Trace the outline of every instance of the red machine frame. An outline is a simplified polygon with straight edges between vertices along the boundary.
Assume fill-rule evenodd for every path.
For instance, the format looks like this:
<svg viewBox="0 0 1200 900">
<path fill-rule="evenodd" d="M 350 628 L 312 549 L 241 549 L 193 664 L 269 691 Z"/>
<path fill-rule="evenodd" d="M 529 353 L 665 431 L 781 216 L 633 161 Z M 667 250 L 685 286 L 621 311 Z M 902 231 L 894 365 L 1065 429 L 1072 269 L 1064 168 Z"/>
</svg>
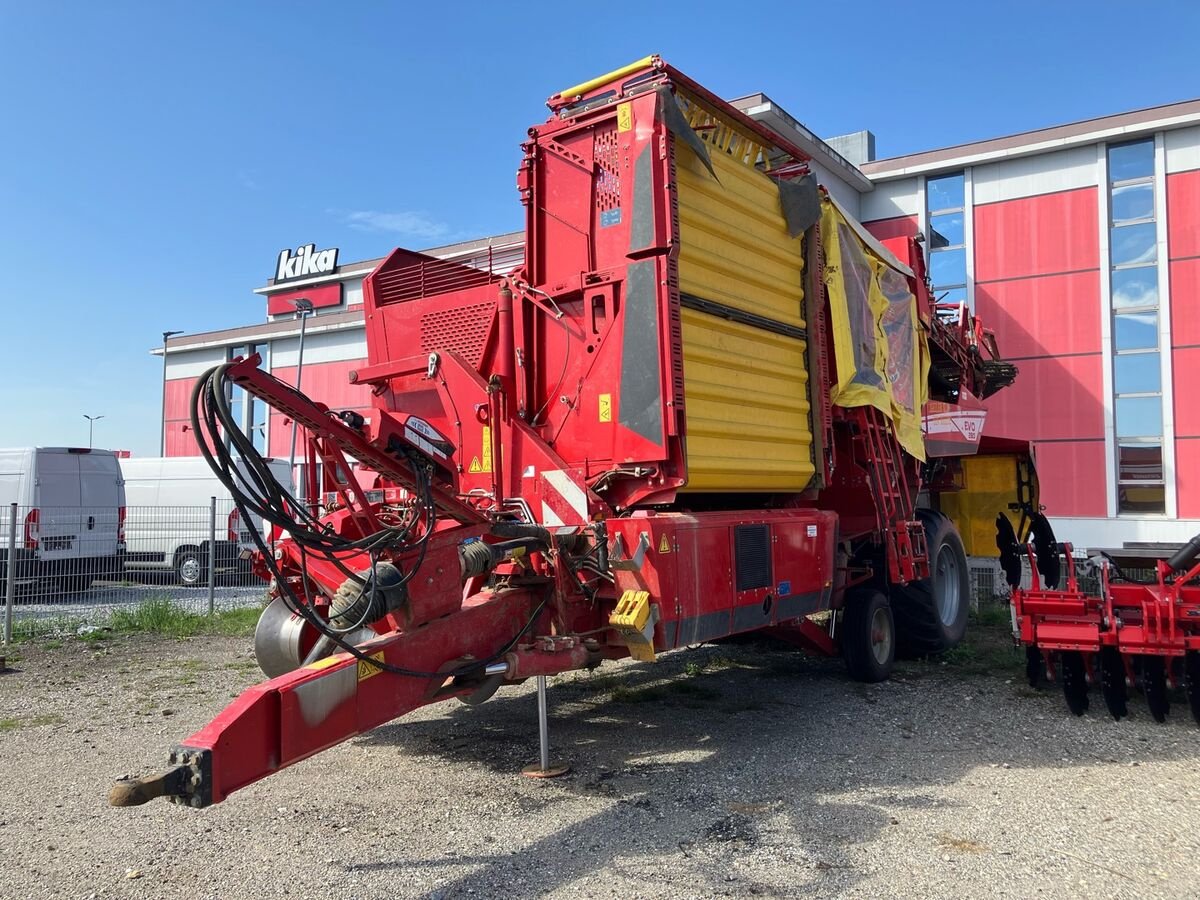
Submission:
<svg viewBox="0 0 1200 900">
<path fill-rule="evenodd" d="M 826 330 L 817 229 L 810 234 L 808 339 L 815 384 L 812 423 L 819 445 L 816 486 L 793 494 L 745 498 L 751 508 L 727 509 L 728 500 L 678 494 L 686 482 L 676 227 L 669 197 L 674 161 L 661 103 L 679 86 L 790 158 L 780 171 L 806 173 L 804 153 L 655 57 L 550 100 L 551 120 L 532 130 L 517 183 L 528 209 L 526 262 L 511 273 L 396 250 L 366 280 L 364 292 L 369 359 L 350 379 L 372 387 L 375 407 L 370 418 L 336 414 L 259 369 L 257 356 L 212 370 L 197 389 L 193 421 L 201 433 L 201 411 L 233 384 L 295 421 L 304 431 L 309 474 L 322 462 L 324 477 L 305 496 L 333 495 L 321 520 L 328 532 L 350 541 L 402 523 L 424 539 L 385 556 L 410 579 L 366 634 L 321 656 L 312 617 L 334 618 L 344 592 L 357 604 L 376 580 L 377 555 L 348 551 L 316 559 L 294 540 L 284 540 L 257 567 L 293 616 L 286 622 L 297 667 L 249 690 L 173 752 L 165 775 L 117 784 L 112 802 L 127 806 L 161 795 L 197 807 L 219 802 L 241 787 L 427 703 L 454 697 L 481 702 L 499 686 L 631 655 L 650 660 L 659 652 L 744 632 L 766 631 L 825 654 L 839 652 L 838 615 L 818 624 L 810 615 L 845 608 L 850 587 L 909 583 L 929 574 L 924 528 L 915 506 L 927 472 L 901 448 L 889 422 L 874 408 L 844 409 L 830 404 L 831 339 Z M 593 200 L 574 225 L 544 214 L 548 180 L 563 184 L 595 164 L 567 146 L 571 135 L 612 118 L 618 142 L 645 164 L 643 174 L 621 184 L 629 216 L 602 234 L 592 228 Z M 888 246 L 914 272 L 909 282 L 951 397 L 982 397 L 1005 382 L 992 344 L 964 310 L 956 327 L 942 322 L 929 296 L 920 247 L 911 238 Z M 652 385 L 658 418 L 610 395 L 609 417 L 592 424 L 578 410 L 605 408 L 595 384 Z M 645 319 L 629 319 L 631 282 L 652 283 Z M 649 357 L 637 351 L 638 328 L 661 335 Z M 347 455 L 374 475 L 368 483 L 351 475 Z M 425 490 L 430 505 L 419 510 L 412 499 Z M 629 108 L 636 128 L 616 124 Z"/>
</svg>

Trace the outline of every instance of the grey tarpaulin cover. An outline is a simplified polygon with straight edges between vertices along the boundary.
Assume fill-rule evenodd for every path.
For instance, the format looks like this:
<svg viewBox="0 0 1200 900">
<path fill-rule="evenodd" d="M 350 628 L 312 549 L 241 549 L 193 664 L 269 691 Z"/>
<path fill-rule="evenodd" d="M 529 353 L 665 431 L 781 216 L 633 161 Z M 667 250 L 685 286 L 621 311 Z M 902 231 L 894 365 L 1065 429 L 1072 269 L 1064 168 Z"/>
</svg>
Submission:
<svg viewBox="0 0 1200 900">
<path fill-rule="evenodd" d="M 791 237 L 795 238 L 799 237 L 820 219 L 821 201 L 815 176 L 810 173 L 793 180 L 776 179 L 782 211 Z"/>
<path fill-rule="evenodd" d="M 657 108 L 662 121 L 673 135 L 682 140 L 696 153 L 714 179 L 719 180 L 712 164 L 707 145 L 692 128 L 683 114 L 673 93 L 664 85 L 660 85 L 656 90 L 658 100 Z"/>
</svg>

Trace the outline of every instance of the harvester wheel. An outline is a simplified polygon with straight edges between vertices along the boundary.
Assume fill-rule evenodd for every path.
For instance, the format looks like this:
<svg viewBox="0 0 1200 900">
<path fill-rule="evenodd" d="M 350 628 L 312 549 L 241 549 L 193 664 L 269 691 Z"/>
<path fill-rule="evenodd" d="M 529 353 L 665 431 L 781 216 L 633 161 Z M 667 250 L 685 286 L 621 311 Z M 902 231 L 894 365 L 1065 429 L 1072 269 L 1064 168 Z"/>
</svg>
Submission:
<svg viewBox="0 0 1200 900">
<path fill-rule="evenodd" d="M 901 654 L 909 656 L 927 655 L 946 651 L 957 645 L 965 635 L 970 597 L 970 583 L 966 556 L 962 541 L 952 521 L 940 512 L 920 509 L 917 514 L 924 524 L 931 573 L 929 578 L 903 586 L 892 586 L 891 595 Z"/>
<path fill-rule="evenodd" d="M 1101 649 L 1099 656 L 1102 694 L 1107 707 L 1114 719 L 1119 720 L 1128 714 L 1125 665 L 1121 654 L 1115 647 L 1106 646 Z"/>
<path fill-rule="evenodd" d="M 1200 726 L 1200 652 L 1194 651 L 1187 651 L 1185 658 L 1185 686 L 1186 692 L 1194 719 Z"/>
<path fill-rule="evenodd" d="M 1081 716 L 1089 707 L 1088 693 L 1085 662 L 1082 654 L 1078 651 L 1065 651 L 1060 654 L 1061 676 L 1061 681 L 1066 702 L 1069 709 L 1074 715 Z"/>
<path fill-rule="evenodd" d="M 887 596 L 875 589 L 864 588 L 848 591 L 842 621 L 842 651 L 851 677 L 859 681 L 874 683 L 884 681 L 889 677 L 894 663 L 896 647 L 896 627 Z"/>
<path fill-rule="evenodd" d="M 1141 676 L 1143 689 L 1150 712 L 1157 723 L 1165 723 L 1170 707 L 1170 702 L 1167 690 L 1166 663 L 1162 656 L 1145 655 L 1141 657 Z"/>
</svg>

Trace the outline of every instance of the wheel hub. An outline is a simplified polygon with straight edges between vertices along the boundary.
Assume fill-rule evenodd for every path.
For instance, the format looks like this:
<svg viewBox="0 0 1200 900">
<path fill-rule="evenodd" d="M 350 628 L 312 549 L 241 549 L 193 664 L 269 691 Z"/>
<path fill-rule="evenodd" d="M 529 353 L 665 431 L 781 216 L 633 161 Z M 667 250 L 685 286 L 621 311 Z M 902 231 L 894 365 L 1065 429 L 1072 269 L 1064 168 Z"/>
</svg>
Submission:
<svg viewBox="0 0 1200 900">
<path fill-rule="evenodd" d="M 186 583 L 194 583 L 200 581 L 200 565 L 198 560 L 193 557 L 188 557 L 180 563 L 179 572 L 181 579 Z"/>
<path fill-rule="evenodd" d="M 933 577 L 934 597 L 940 619 L 945 627 L 952 627 L 958 618 L 959 606 L 962 600 L 961 593 L 961 576 L 957 557 L 950 546 L 944 544 L 939 550 L 935 561 Z"/>
<path fill-rule="evenodd" d="M 871 648 L 876 661 L 882 665 L 886 664 L 891 652 L 892 636 L 887 614 L 885 609 L 879 608 L 873 613 L 871 625 Z"/>
</svg>

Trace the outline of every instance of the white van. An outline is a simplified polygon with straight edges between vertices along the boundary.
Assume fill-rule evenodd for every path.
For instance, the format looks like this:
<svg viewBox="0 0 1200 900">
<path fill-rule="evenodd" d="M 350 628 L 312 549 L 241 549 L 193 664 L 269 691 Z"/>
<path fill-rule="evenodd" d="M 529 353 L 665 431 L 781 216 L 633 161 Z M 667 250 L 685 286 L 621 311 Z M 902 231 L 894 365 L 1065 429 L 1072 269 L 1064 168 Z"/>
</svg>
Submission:
<svg viewBox="0 0 1200 900">
<path fill-rule="evenodd" d="M 241 551 L 258 549 L 250 532 L 251 527 L 269 539 L 261 521 L 242 522 L 231 495 L 202 457 L 168 457 L 164 458 L 129 458 L 120 460 L 129 510 L 126 522 L 127 548 L 125 564 L 127 570 L 153 570 L 173 572 L 180 583 L 191 586 L 208 583 L 211 497 L 217 498 L 216 543 L 214 556 L 216 571 L 238 568 L 248 572 L 249 564 L 241 560 Z M 291 468 L 286 460 L 266 460 L 273 475 L 284 488 L 291 492 Z"/>
<path fill-rule="evenodd" d="M 123 564 L 126 503 L 118 460 L 112 451 L 81 448 L 42 447 L 32 448 L 0 449 L 0 554 L 4 560 L 0 572 L 5 580 L 11 567 L 18 583 L 54 579 L 67 591 L 85 591 L 95 579 L 118 576 Z M 18 520 L 15 538 L 15 560 L 8 560 L 10 511 L 12 502 L 18 504 Z"/>
</svg>

